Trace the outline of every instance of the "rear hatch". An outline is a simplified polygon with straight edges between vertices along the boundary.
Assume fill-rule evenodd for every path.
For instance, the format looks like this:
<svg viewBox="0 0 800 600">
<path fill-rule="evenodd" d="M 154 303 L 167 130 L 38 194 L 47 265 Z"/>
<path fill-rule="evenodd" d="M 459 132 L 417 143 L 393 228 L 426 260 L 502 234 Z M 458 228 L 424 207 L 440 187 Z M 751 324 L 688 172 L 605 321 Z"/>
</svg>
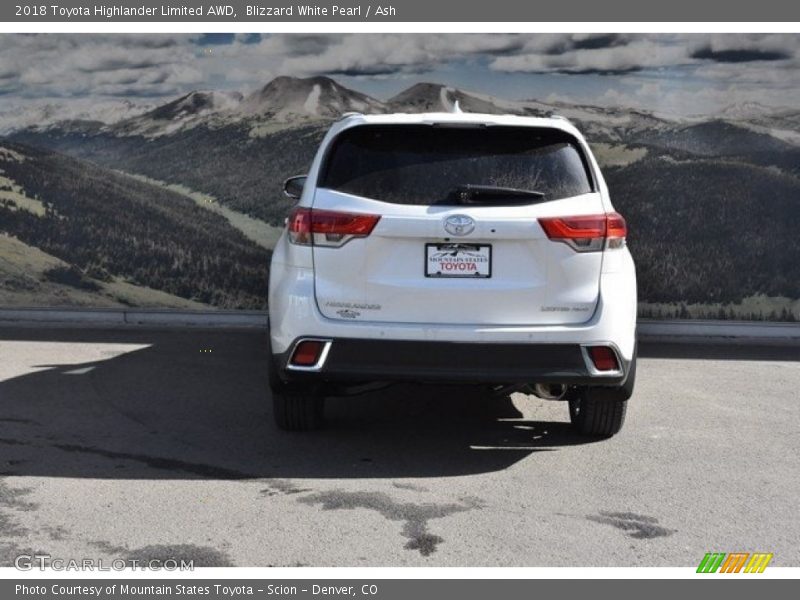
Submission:
<svg viewBox="0 0 800 600">
<path fill-rule="evenodd" d="M 496 325 L 576 324 L 589 320 L 598 301 L 602 248 L 586 237 L 586 224 L 557 218 L 604 214 L 601 196 L 595 192 L 587 160 L 580 145 L 567 133 L 557 129 L 507 126 L 461 127 L 416 125 L 360 125 L 343 131 L 333 142 L 323 162 L 309 217 L 314 224 L 313 251 L 316 302 L 327 318 L 376 322 Z M 550 238 L 571 237 L 570 230 L 579 232 L 576 240 Z"/>
</svg>

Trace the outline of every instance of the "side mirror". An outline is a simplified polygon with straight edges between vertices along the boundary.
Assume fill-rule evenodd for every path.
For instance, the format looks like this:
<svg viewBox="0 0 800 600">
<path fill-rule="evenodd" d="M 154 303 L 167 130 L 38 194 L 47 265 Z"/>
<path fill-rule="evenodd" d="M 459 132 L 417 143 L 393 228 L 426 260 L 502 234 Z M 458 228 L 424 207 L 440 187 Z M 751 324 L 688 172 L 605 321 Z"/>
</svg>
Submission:
<svg viewBox="0 0 800 600">
<path fill-rule="evenodd" d="M 299 199 L 301 196 L 307 179 L 307 175 L 300 175 L 291 177 L 285 180 L 283 188 L 284 193 L 288 198 Z"/>
</svg>

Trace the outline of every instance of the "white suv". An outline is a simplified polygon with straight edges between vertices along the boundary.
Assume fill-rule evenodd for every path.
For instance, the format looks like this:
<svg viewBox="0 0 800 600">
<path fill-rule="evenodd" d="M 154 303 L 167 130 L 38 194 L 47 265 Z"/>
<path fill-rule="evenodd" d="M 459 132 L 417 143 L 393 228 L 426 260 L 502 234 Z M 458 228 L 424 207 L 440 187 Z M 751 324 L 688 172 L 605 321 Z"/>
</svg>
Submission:
<svg viewBox="0 0 800 600">
<path fill-rule="evenodd" d="M 269 291 L 271 361 L 270 380 L 277 426 L 289 430 L 313 429 L 322 422 L 323 397 L 348 394 L 399 381 L 488 384 L 498 391 L 526 391 L 547 399 L 567 399 L 573 426 L 584 435 L 611 436 L 621 429 L 635 377 L 636 278 L 633 261 L 625 243 L 626 222 L 612 207 L 605 181 L 583 136 L 565 119 L 454 113 L 346 116 L 333 125 L 323 141 L 307 176 L 293 177 L 286 181 L 285 192 L 298 200 L 272 256 Z"/>
</svg>

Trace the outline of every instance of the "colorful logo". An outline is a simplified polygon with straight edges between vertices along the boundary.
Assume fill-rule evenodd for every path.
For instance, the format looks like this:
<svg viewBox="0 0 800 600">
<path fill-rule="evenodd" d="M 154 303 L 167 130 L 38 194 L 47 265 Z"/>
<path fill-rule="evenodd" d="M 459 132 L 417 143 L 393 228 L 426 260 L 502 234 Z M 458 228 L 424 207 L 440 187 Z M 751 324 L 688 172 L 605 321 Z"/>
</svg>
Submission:
<svg viewBox="0 0 800 600">
<path fill-rule="evenodd" d="M 773 557 L 773 553 L 706 553 L 704 557 L 701 561 L 697 569 L 696 573 L 763 573 Z"/>
</svg>

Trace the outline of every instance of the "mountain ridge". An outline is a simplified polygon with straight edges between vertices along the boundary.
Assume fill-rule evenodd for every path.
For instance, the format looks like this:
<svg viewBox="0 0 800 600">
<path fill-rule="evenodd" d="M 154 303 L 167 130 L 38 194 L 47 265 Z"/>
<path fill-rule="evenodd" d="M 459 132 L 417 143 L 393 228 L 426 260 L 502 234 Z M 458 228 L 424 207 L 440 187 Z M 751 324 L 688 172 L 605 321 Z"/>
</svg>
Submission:
<svg viewBox="0 0 800 600">
<path fill-rule="evenodd" d="M 450 112 L 458 101 L 459 110 L 466 112 L 536 116 L 559 114 L 573 120 L 589 135 L 608 141 L 620 141 L 646 131 L 676 129 L 700 122 L 719 120 L 769 135 L 774 128 L 776 136 L 800 144 L 800 119 L 798 111 L 776 109 L 755 103 L 732 105 L 713 118 L 683 118 L 655 114 L 641 109 L 570 103 L 562 100 L 549 102 L 535 99 L 509 100 L 441 83 L 426 81 L 415 83 L 384 101 L 350 88 L 327 76 L 295 77 L 283 75 L 274 78 L 246 95 L 236 91 L 194 90 L 143 111 L 129 101 L 119 104 L 120 119 L 112 119 L 113 108 L 106 107 L 98 119 L 92 119 L 91 111 L 81 110 L 76 118 L 58 119 L 59 109 L 54 105 L 47 105 L 37 119 L 30 116 L 20 119 L 19 126 L 9 129 L 8 123 L 13 119 L 9 110 L 0 115 L 0 123 L 8 133 L 24 129 L 46 129 L 83 131 L 92 134 L 101 127 L 112 135 L 154 137 L 174 134 L 187 128 L 202 126 L 215 128 L 244 123 L 254 132 L 262 130 L 265 123 L 272 127 L 333 120 L 348 112 L 379 114 L 394 112 Z"/>
<path fill-rule="evenodd" d="M 337 118 L 346 112 L 383 112 L 386 106 L 377 99 L 344 86 L 329 77 L 319 76 L 304 78 L 285 76 L 279 76 L 245 97 L 241 106 L 242 114 L 254 116 L 268 115 L 275 119 L 283 119 L 296 116 Z"/>
</svg>

